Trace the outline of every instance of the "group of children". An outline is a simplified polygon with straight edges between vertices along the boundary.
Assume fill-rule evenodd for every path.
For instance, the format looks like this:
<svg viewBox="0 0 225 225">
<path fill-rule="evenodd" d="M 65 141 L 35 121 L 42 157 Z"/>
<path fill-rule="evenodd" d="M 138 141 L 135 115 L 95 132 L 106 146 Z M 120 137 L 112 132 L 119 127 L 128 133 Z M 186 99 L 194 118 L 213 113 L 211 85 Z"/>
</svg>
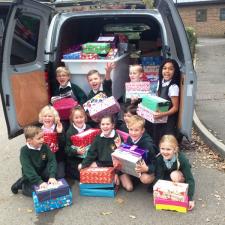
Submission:
<svg viewBox="0 0 225 225">
<path fill-rule="evenodd" d="M 24 133 L 26 140 L 26 145 L 21 149 L 20 160 L 22 167 L 22 177 L 13 184 L 11 188 L 12 192 L 16 194 L 21 188 L 23 195 L 32 196 L 33 185 L 40 185 L 44 188 L 48 183 L 55 184 L 61 177 L 68 177 L 79 180 L 80 169 L 88 167 L 105 167 L 114 166 L 116 170 L 116 174 L 114 180 L 115 184 L 120 185 L 127 191 L 132 191 L 134 188 L 133 182 L 134 178 L 117 170 L 117 165 L 113 164 L 111 154 L 114 150 L 120 146 L 123 141 L 122 137 L 117 133 L 116 128 L 129 134 L 126 144 L 133 145 L 137 145 L 139 148 L 148 149 L 148 156 L 146 161 L 142 161 L 136 165 L 135 171 L 140 174 L 139 181 L 145 184 L 153 184 L 159 179 L 171 180 L 175 182 L 185 182 L 189 184 L 189 210 L 193 209 L 194 205 L 193 197 L 195 184 L 190 165 L 184 154 L 180 153 L 178 149 L 178 143 L 175 137 L 176 131 L 177 114 L 179 107 L 179 88 L 180 72 L 179 67 L 176 61 L 171 59 L 166 59 L 160 67 L 159 74 L 158 95 L 170 101 L 171 103 L 168 112 L 157 112 L 156 117 L 168 116 L 168 122 L 165 124 L 152 125 L 136 114 L 137 103 L 140 99 L 134 98 L 122 105 L 123 111 L 122 118 L 114 117 L 107 115 L 102 118 L 99 123 L 92 121 L 88 114 L 83 110 L 82 104 L 102 91 L 108 97 L 112 95 L 112 81 L 110 77 L 111 72 L 115 66 L 113 63 L 108 63 L 106 67 L 106 73 L 104 81 L 97 70 L 91 70 L 87 75 L 87 79 L 90 86 L 91 90 L 88 96 L 76 85 L 70 82 L 70 74 L 67 68 L 63 67 L 58 67 L 56 71 L 56 78 L 59 84 L 58 88 L 54 94 L 63 97 L 72 97 L 80 104 L 71 110 L 69 125 L 60 120 L 58 112 L 50 105 L 44 107 L 39 114 L 39 122 L 43 125 L 39 126 L 29 126 L 24 129 Z M 92 127 L 99 126 L 101 132 L 95 139 L 88 150 L 84 147 L 79 148 L 73 145 L 71 140 L 71 136 L 82 132 Z M 44 142 L 44 134 L 50 132 L 57 132 L 58 140 L 58 150 L 54 155 Z M 141 65 L 132 65 L 129 69 L 130 82 L 140 82 L 143 72 Z"/>
</svg>

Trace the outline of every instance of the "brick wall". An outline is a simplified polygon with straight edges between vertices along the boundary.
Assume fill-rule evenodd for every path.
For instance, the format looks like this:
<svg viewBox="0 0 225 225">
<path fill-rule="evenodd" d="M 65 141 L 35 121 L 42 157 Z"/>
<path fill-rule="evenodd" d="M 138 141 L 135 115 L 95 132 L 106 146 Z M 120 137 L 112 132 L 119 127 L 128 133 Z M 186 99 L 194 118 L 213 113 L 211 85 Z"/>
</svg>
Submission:
<svg viewBox="0 0 225 225">
<path fill-rule="evenodd" d="M 182 19 L 184 23 L 185 27 L 190 26 L 194 28 L 196 30 L 197 36 L 203 36 L 224 37 L 225 35 L 225 20 L 221 21 L 220 18 L 220 10 L 221 8 L 225 8 L 225 4 L 214 4 L 210 5 L 206 5 L 200 6 L 202 5 L 192 6 L 178 6 L 178 10 Z M 199 9 L 207 9 L 207 20 L 204 22 L 196 22 L 196 10 L 198 10 Z"/>
</svg>

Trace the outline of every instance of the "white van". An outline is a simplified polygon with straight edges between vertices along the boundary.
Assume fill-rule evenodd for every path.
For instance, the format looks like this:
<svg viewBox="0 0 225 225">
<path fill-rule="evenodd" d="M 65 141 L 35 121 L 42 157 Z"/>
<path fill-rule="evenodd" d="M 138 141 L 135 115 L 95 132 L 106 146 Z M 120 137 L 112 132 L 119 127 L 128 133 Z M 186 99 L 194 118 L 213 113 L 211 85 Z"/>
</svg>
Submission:
<svg viewBox="0 0 225 225">
<path fill-rule="evenodd" d="M 124 93 L 124 84 L 128 79 L 128 65 L 130 61 L 135 60 L 134 53 L 141 54 L 141 46 L 140 41 L 141 33 L 147 29 L 153 32 L 144 42 L 146 48 L 150 50 L 149 55 L 159 55 L 174 58 L 179 64 L 182 72 L 180 102 L 179 119 L 178 123 L 180 134 L 190 139 L 191 135 L 192 121 L 196 88 L 196 75 L 193 67 L 192 60 L 184 27 L 176 8 L 172 0 L 156 0 L 154 4 L 154 9 L 134 9 L 139 5 L 135 3 L 135 8 L 132 2 L 139 2 L 137 1 L 119 1 L 123 6 L 113 5 L 114 0 L 108 1 L 92 1 L 91 3 L 97 2 L 99 7 L 99 2 L 104 2 L 107 9 L 100 9 L 92 10 L 54 13 L 52 8 L 48 6 L 32 0 L 18 0 L 13 3 L 9 13 L 10 15 L 6 24 L 5 33 L 3 39 L 3 50 L 0 57 L 1 93 L 3 107 L 8 130 L 8 135 L 10 139 L 20 133 L 23 127 L 30 124 L 35 124 L 38 120 L 38 113 L 43 106 L 49 103 L 48 90 L 53 88 L 56 82 L 55 77 L 55 71 L 56 67 L 63 64 L 62 59 L 63 54 L 72 46 L 91 41 L 95 41 L 97 37 L 106 33 L 125 33 L 129 36 L 128 47 L 128 51 L 121 54 L 118 60 L 117 72 L 113 74 L 113 94 L 118 98 Z M 87 69 L 92 68 L 91 61 L 74 64 L 64 60 L 67 65 L 73 66 L 72 72 L 72 81 L 79 85 L 88 93 L 88 88 L 85 77 Z M 93 64 L 93 69 L 98 69 L 102 62 L 101 59 L 97 64 Z M 161 46 L 157 45 L 156 39 L 161 41 Z M 83 5 L 79 1 L 79 7 Z"/>
</svg>

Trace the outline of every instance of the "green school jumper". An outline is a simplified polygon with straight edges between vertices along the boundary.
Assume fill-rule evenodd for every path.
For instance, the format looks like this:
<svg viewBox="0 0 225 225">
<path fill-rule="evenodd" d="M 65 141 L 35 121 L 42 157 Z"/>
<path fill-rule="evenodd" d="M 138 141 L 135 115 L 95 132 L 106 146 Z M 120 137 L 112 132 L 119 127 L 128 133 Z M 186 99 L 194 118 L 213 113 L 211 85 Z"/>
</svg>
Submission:
<svg viewBox="0 0 225 225">
<path fill-rule="evenodd" d="M 190 201 L 193 200 L 193 197 L 195 189 L 195 183 L 191 170 L 191 166 L 188 160 L 183 153 L 179 152 L 178 155 L 178 159 L 180 163 L 179 171 L 181 171 L 185 179 L 185 183 L 188 183 L 189 185 L 188 192 L 188 196 Z M 160 155 L 157 157 L 156 164 L 156 170 L 155 174 L 156 176 L 156 180 L 160 179 L 167 180 L 171 180 L 170 177 L 171 172 L 172 172 L 178 169 L 177 161 L 175 161 L 170 169 L 167 168 L 163 159 L 162 155 Z"/>
<path fill-rule="evenodd" d="M 22 174 L 26 181 L 33 185 L 38 185 L 44 182 L 42 175 L 42 174 L 47 168 L 47 171 L 49 178 L 56 178 L 57 164 L 54 153 L 52 153 L 48 146 L 45 144 L 43 144 L 40 150 L 29 149 L 27 145 L 21 148 L 20 156 L 20 160 L 22 167 Z"/>
<path fill-rule="evenodd" d="M 104 167 L 104 166 L 108 167 L 109 166 L 113 166 L 111 154 L 116 148 L 116 146 L 114 142 L 114 139 L 119 136 L 117 135 L 119 134 L 115 133 L 114 137 L 110 138 L 102 137 L 100 135 L 96 136 L 96 137 L 88 152 L 87 157 L 83 160 L 82 164 L 82 168 L 88 167 L 89 166 L 94 162 L 96 162 L 99 167 Z"/>
</svg>

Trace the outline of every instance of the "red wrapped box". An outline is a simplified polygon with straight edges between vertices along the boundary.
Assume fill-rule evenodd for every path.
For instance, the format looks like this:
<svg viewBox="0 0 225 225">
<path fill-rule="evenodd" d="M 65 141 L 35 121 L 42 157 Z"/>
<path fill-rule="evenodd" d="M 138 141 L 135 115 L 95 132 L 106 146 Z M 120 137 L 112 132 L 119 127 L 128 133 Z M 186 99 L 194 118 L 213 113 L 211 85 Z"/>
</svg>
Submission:
<svg viewBox="0 0 225 225">
<path fill-rule="evenodd" d="M 90 60 L 99 59 L 99 55 L 95 53 L 82 53 L 80 59 L 86 59 Z"/>
<path fill-rule="evenodd" d="M 114 181 L 115 171 L 113 167 L 99 167 L 93 168 L 88 167 L 90 168 L 81 169 L 80 172 L 80 182 L 83 183 L 111 183 Z"/>
<path fill-rule="evenodd" d="M 101 133 L 101 130 L 100 129 L 96 129 L 92 128 L 90 129 L 89 129 L 85 131 L 78 134 L 74 135 L 71 136 L 71 140 L 74 146 L 79 147 L 85 147 L 91 144 L 94 140 L 97 135 Z"/>
<path fill-rule="evenodd" d="M 61 119 L 64 120 L 68 120 L 70 115 L 70 112 L 72 108 L 78 105 L 78 102 L 76 101 L 72 98 L 64 98 L 54 101 L 53 106 L 58 112 Z"/>
<path fill-rule="evenodd" d="M 47 144 L 53 153 L 57 152 L 59 148 L 58 147 L 58 137 L 56 132 L 46 132 L 48 133 L 44 133 L 44 143 Z"/>
</svg>

